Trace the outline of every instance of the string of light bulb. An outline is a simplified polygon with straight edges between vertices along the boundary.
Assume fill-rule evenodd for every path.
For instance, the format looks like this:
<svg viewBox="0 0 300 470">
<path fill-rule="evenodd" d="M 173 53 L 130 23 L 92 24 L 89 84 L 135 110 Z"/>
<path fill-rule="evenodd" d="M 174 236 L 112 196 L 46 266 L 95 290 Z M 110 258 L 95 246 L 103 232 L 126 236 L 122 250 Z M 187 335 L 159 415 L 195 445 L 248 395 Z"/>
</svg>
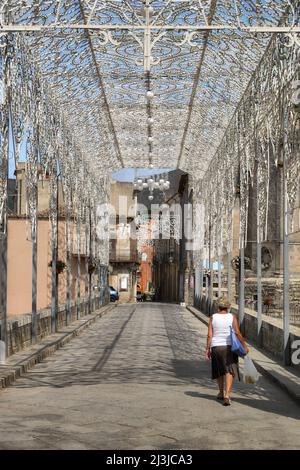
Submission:
<svg viewBox="0 0 300 470">
<path fill-rule="evenodd" d="M 156 176 L 151 176 L 147 178 L 143 178 L 139 177 L 134 181 L 133 185 L 135 190 L 142 191 L 146 189 L 149 189 L 149 194 L 148 198 L 151 202 L 154 198 L 153 192 L 156 189 L 163 192 L 169 189 L 170 187 L 170 182 L 168 179 L 167 175 L 161 174 L 160 174 Z"/>
</svg>

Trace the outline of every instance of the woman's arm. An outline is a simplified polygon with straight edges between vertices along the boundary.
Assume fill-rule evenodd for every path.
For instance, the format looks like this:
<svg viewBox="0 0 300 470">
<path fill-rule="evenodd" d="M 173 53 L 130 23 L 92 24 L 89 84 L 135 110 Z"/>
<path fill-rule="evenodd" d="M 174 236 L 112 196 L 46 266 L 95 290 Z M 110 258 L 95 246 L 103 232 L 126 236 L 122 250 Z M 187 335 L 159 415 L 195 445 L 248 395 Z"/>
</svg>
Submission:
<svg viewBox="0 0 300 470">
<path fill-rule="evenodd" d="M 206 350 L 206 354 L 210 351 L 212 339 L 213 333 L 212 322 L 212 318 L 210 318 L 208 327 L 207 344 Z"/>
<path fill-rule="evenodd" d="M 234 316 L 234 326 L 235 332 L 237 336 L 248 354 L 249 350 L 241 333 L 239 327 L 238 322 L 236 316 Z"/>
</svg>

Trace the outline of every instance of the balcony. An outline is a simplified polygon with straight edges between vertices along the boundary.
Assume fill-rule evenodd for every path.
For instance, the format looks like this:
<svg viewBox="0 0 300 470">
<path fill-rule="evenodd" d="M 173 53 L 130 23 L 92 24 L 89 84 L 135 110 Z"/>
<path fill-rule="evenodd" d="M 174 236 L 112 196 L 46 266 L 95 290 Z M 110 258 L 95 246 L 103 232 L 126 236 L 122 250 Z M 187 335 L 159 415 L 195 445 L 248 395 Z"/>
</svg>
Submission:
<svg viewBox="0 0 300 470">
<path fill-rule="evenodd" d="M 110 262 L 128 262 L 137 263 L 139 262 L 139 258 L 137 250 L 137 244 L 136 240 L 129 239 L 125 240 L 121 240 L 110 240 L 110 244 L 109 255 Z"/>
</svg>

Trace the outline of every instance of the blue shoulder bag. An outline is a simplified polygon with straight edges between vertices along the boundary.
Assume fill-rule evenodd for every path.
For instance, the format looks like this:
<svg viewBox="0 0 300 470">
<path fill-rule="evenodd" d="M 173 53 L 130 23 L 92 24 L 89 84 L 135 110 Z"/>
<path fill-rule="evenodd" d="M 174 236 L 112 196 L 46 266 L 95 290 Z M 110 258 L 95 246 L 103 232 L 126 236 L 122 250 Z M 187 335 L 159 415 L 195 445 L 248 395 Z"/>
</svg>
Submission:
<svg viewBox="0 0 300 470">
<path fill-rule="evenodd" d="M 240 357 L 245 357 L 247 354 L 244 347 L 241 342 L 236 335 L 235 331 L 234 326 L 231 326 L 231 350 L 232 352 Z"/>
</svg>

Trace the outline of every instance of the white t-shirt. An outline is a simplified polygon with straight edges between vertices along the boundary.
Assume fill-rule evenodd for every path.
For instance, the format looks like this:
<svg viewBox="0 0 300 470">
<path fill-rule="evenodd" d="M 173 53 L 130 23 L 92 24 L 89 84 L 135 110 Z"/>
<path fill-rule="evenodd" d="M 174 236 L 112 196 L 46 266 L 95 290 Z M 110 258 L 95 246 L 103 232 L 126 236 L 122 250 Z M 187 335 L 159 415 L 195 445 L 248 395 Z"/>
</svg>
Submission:
<svg viewBox="0 0 300 470">
<path fill-rule="evenodd" d="M 213 335 L 212 340 L 211 347 L 220 346 L 224 346 L 231 345 L 231 328 L 233 325 L 233 315 L 229 312 L 225 314 L 215 313 L 212 318 L 212 323 Z"/>
</svg>

